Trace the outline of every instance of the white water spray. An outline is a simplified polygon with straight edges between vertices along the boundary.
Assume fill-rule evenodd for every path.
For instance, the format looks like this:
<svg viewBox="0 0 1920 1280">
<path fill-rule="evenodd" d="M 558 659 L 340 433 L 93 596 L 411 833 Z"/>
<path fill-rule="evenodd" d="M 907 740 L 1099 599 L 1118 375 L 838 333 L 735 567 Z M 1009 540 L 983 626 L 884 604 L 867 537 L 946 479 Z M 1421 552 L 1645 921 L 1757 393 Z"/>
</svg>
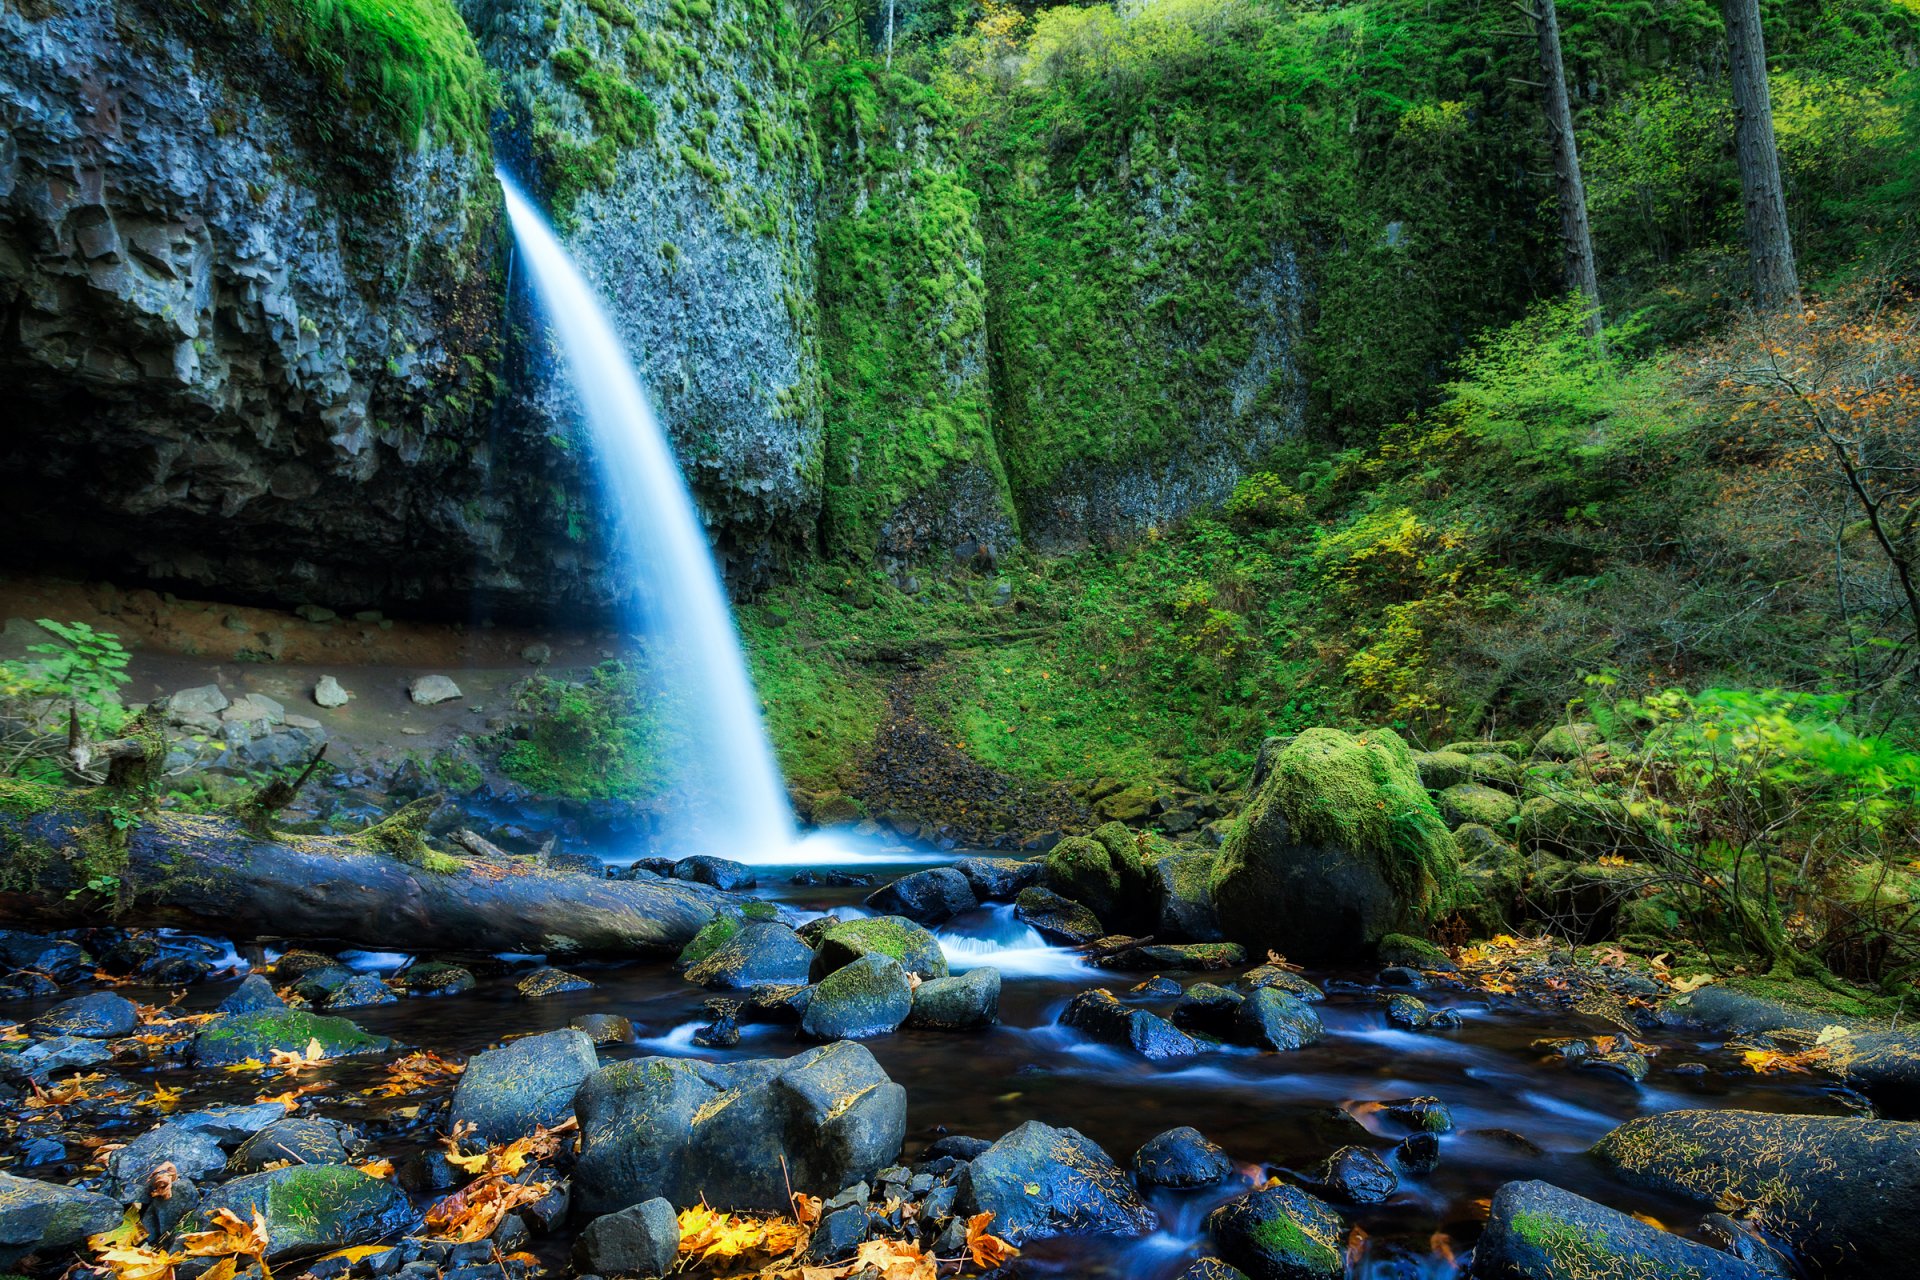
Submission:
<svg viewBox="0 0 1920 1280">
<path fill-rule="evenodd" d="M 500 174 L 513 233 L 543 312 L 555 332 L 597 449 L 607 487 L 616 505 L 641 583 L 639 624 L 650 641 L 650 656 L 662 660 L 678 683 L 675 701 L 684 719 L 668 735 L 682 743 L 672 779 L 684 797 L 706 799 L 692 808 L 685 832 L 675 832 L 682 844 L 748 862 L 778 859 L 794 842 L 795 826 L 707 541 L 667 440 L 637 378 L 633 364 L 600 301 L 535 206 Z"/>
</svg>

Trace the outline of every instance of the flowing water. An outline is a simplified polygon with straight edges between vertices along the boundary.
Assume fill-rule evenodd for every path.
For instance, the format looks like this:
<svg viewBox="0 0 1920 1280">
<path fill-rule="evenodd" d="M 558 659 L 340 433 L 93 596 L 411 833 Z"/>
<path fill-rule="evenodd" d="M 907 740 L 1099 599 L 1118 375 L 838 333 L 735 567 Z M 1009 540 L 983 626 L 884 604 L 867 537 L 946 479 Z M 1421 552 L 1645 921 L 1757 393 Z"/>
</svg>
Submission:
<svg viewBox="0 0 1920 1280">
<path fill-rule="evenodd" d="M 649 642 L 649 657 L 672 681 L 662 712 L 671 719 L 661 735 L 673 743 L 673 790 L 686 801 L 686 819 L 674 832 L 678 846 L 751 862 L 778 857 L 793 844 L 796 829 L 705 534 L 662 428 L 635 373 L 633 362 L 596 294 L 534 205 L 501 174 L 506 204 L 523 267 L 555 336 L 595 446 L 607 494 L 613 500 L 639 581 L 637 624 Z"/>
</svg>

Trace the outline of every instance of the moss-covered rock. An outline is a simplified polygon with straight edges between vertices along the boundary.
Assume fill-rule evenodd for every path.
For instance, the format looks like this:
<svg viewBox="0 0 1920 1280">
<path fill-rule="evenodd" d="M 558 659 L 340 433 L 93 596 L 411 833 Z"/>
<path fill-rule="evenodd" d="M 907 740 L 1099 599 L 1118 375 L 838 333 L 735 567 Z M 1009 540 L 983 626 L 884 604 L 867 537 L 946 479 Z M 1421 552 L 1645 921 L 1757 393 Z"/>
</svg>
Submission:
<svg viewBox="0 0 1920 1280">
<path fill-rule="evenodd" d="M 1222 1205 L 1208 1217 L 1207 1227 L 1223 1258 L 1256 1280 L 1338 1280 L 1345 1272 L 1346 1224 L 1337 1210 L 1301 1189 L 1285 1185 L 1262 1188 Z"/>
<path fill-rule="evenodd" d="M 1598 725 L 1587 722 L 1574 722 L 1556 726 L 1545 733 L 1536 742 L 1532 754 L 1537 760 L 1564 761 L 1577 759 L 1604 742 L 1604 737 Z"/>
<path fill-rule="evenodd" d="M 1454 784 L 1443 790 L 1437 800 L 1443 815 L 1449 825 L 1474 824 L 1503 830 L 1520 809 L 1520 802 L 1507 793 L 1479 783 L 1468 781 Z"/>
<path fill-rule="evenodd" d="M 900 962 L 880 952 L 870 952 L 828 974 L 814 988 L 801 1022 L 802 1032 L 810 1038 L 823 1041 L 858 1040 L 889 1033 L 905 1021 L 914 1004 L 912 982 Z"/>
<path fill-rule="evenodd" d="M 734 938 L 742 927 L 744 918 L 740 912 L 723 909 L 687 943 L 675 960 L 674 967 L 684 972 L 708 958 Z"/>
<path fill-rule="evenodd" d="M 318 1044 L 321 1056 L 327 1058 L 386 1052 L 394 1043 L 387 1038 L 371 1035 L 346 1018 L 317 1015 L 304 1010 L 269 1009 L 248 1013 L 224 1015 L 202 1026 L 193 1038 L 192 1059 L 200 1066 L 225 1066 L 252 1060 L 267 1061 L 275 1051 L 307 1053 L 311 1045 Z"/>
<path fill-rule="evenodd" d="M 925 928 L 901 916 L 861 917 L 836 924 L 819 934 L 809 972 L 810 980 L 817 982 L 866 955 L 879 954 L 898 962 L 907 972 L 926 980 L 948 976 L 948 965 L 937 938 Z"/>
<path fill-rule="evenodd" d="M 80 1243 L 89 1235 L 113 1228 L 121 1219 L 121 1205 L 109 1197 L 64 1186 L 0 1173 L 0 1266 L 10 1266 L 35 1250 L 56 1250 Z"/>
<path fill-rule="evenodd" d="M 1129 931 L 1150 925 L 1155 911 L 1148 899 L 1152 896 L 1152 879 L 1142 855 L 1138 834 L 1117 822 L 1108 822 L 1087 837 L 1069 837 L 1048 853 L 1042 874 L 1042 884 L 1058 894 L 1084 904 L 1111 928 Z"/>
<path fill-rule="evenodd" d="M 1760 1280 L 1765 1273 L 1732 1254 L 1690 1241 L 1543 1181 L 1505 1183 L 1494 1195 L 1486 1230 L 1475 1247 L 1475 1274 L 1491 1280 L 1591 1280 L 1595 1277 L 1703 1280 Z"/>
<path fill-rule="evenodd" d="M 180 1223 L 179 1234 L 211 1230 L 215 1212 L 226 1209 L 248 1222 L 257 1211 L 265 1218 L 270 1246 L 265 1260 L 271 1263 L 324 1251 L 373 1243 L 399 1234 L 416 1219 L 409 1197 L 396 1185 L 342 1165 L 295 1165 L 241 1177 L 204 1193 L 199 1209 Z"/>
<path fill-rule="evenodd" d="M 1495 754 L 1513 762 L 1525 760 L 1531 750 L 1531 745 L 1523 740 L 1506 739 L 1502 740 L 1466 740 L 1445 744 L 1440 750 L 1476 757 L 1486 754 Z"/>
<path fill-rule="evenodd" d="M 1455 967 L 1445 952 L 1428 940 L 1404 934 L 1389 934 L 1381 939 L 1378 947 L 1377 958 L 1382 965 L 1401 966 L 1427 970 L 1451 970 Z"/>
<path fill-rule="evenodd" d="M 1522 918 L 1529 867 L 1527 859 L 1512 842 L 1484 825 L 1464 823 L 1453 832 L 1463 861 L 1462 875 L 1463 891 L 1459 911 L 1472 936 L 1485 937 L 1504 930 Z"/>
<path fill-rule="evenodd" d="M 1068 945 L 1080 945 L 1095 940 L 1106 932 L 1099 918 L 1084 905 L 1041 886 L 1031 886 L 1018 894 L 1015 900 L 1015 916 L 1049 940 Z"/>
<path fill-rule="evenodd" d="M 1212 880 L 1212 897 L 1226 935 L 1256 953 L 1272 949 L 1307 963 L 1342 958 L 1368 951 L 1390 932 L 1422 933 L 1455 906 L 1461 888 L 1456 842 L 1420 782 L 1410 751 L 1396 734 L 1382 729 L 1355 736 L 1332 729 L 1310 729 L 1280 752 L 1228 837 Z"/>
<path fill-rule="evenodd" d="M 1624 801 L 1593 790 L 1567 790 L 1548 795 L 1536 795 L 1520 803 L 1516 829 L 1521 846 L 1529 851 L 1554 853 L 1575 858 L 1593 858 L 1612 853 L 1634 852 L 1648 847 L 1648 834 L 1643 824 L 1634 817 Z"/>
<path fill-rule="evenodd" d="M 1472 780 L 1475 775 L 1472 758 L 1462 753 L 1441 751 L 1411 753 L 1422 785 L 1433 791 L 1441 791 L 1455 784 Z"/>
</svg>

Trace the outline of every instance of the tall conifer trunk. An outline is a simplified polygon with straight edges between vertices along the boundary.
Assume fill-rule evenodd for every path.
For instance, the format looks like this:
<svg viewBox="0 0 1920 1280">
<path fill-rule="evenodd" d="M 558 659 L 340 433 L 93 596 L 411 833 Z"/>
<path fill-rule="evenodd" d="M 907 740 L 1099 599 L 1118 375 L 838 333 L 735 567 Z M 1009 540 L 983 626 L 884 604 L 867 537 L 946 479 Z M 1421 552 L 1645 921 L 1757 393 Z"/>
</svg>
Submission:
<svg viewBox="0 0 1920 1280">
<path fill-rule="evenodd" d="M 1585 324 L 1589 335 L 1598 338 L 1601 329 L 1600 296 L 1584 186 L 1573 127 L 1555 0 L 1537 0 L 1533 16 L 1543 80 L 1543 104 L 1553 156 L 1562 235 L 1565 279 L 1568 291 L 1583 294 L 1592 309 Z"/>
<path fill-rule="evenodd" d="M 1746 232 L 1755 305 L 1772 311 L 1798 302 L 1799 290 L 1772 116 L 1764 40 L 1758 0 L 1721 0 L 1736 115 L 1736 150 L 1742 188 Z"/>
</svg>

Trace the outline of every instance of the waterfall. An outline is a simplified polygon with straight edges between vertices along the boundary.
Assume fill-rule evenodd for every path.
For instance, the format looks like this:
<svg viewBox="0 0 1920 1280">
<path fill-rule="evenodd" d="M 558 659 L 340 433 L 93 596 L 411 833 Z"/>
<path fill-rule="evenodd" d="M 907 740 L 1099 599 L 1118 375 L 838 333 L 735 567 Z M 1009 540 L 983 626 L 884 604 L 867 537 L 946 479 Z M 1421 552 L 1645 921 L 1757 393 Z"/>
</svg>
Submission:
<svg viewBox="0 0 1920 1280">
<path fill-rule="evenodd" d="M 678 718 L 661 737 L 675 743 L 665 772 L 689 810 L 673 832 L 678 852 L 710 852 L 748 862 L 778 860 L 793 844 L 796 828 L 707 540 L 673 455 L 625 349 L 601 303 L 536 207 L 503 175 L 498 175 L 525 272 L 560 348 L 595 444 L 606 490 L 615 503 L 639 585 L 636 627 L 648 640 L 648 663 L 667 672 L 673 688 L 663 713 Z"/>
</svg>

